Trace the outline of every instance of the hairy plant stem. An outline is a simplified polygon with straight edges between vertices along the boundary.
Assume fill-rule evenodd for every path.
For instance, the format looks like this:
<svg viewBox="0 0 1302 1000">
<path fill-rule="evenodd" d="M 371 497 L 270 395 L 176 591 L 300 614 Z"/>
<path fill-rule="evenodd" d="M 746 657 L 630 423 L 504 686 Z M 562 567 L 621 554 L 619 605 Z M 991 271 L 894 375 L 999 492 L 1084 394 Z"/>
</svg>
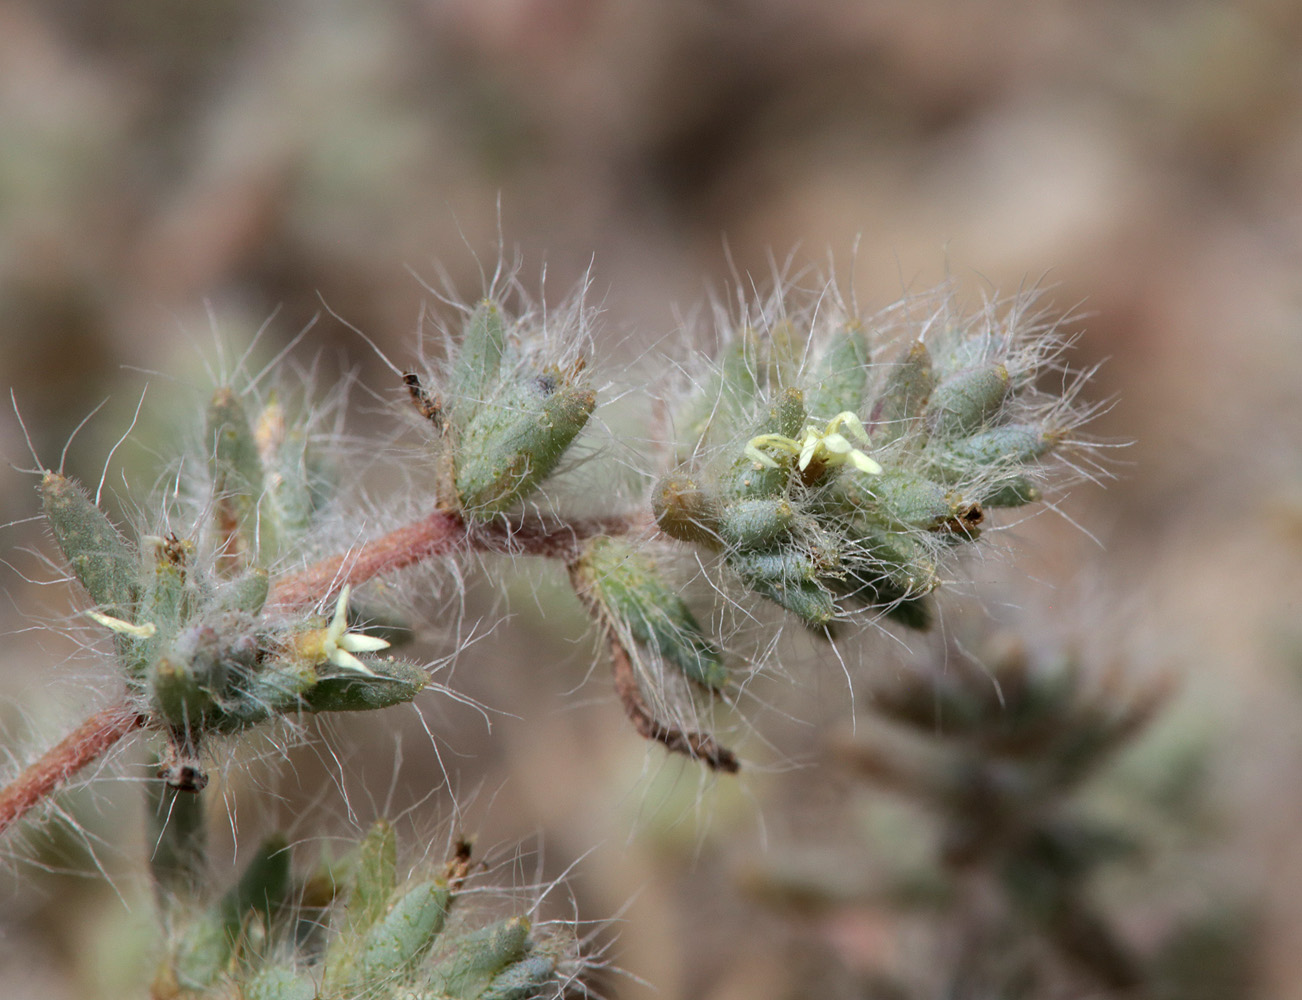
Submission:
<svg viewBox="0 0 1302 1000">
<path fill-rule="evenodd" d="M 708 733 L 690 731 L 656 718 L 642 695 L 631 658 L 622 643 L 612 633 L 610 641 L 616 692 L 627 716 L 639 734 L 645 739 L 661 743 L 669 751 L 679 753 L 704 763 L 713 770 L 734 773 L 739 772 L 740 764 L 733 752 L 715 741 Z"/>
<path fill-rule="evenodd" d="M 572 562 L 583 540 L 599 535 L 621 535 L 641 530 L 654 531 L 654 522 L 647 513 L 569 520 L 525 516 L 512 521 L 504 517 L 484 525 L 469 522 L 457 511 L 436 510 L 427 516 L 364 543 L 343 554 L 333 556 L 276 580 L 269 601 L 284 608 L 329 602 L 345 585 L 355 585 L 436 558 L 472 551 L 532 555 Z M 131 732 L 149 726 L 151 719 L 126 701 L 96 713 L 0 791 L 0 834 L 38 803 L 55 792 L 73 774 L 98 758 Z"/>
<path fill-rule="evenodd" d="M 90 716 L 62 741 L 43 755 L 0 792 L 0 834 L 35 805 L 55 792 L 69 777 L 99 757 L 124 737 L 148 724 L 148 719 L 133 706 L 124 702 L 106 708 Z"/>
<path fill-rule="evenodd" d="M 346 553 L 324 559 L 300 571 L 280 577 L 272 587 L 270 602 L 282 606 L 302 606 L 330 600 L 346 585 L 357 585 L 430 559 L 469 551 L 534 555 L 570 562 L 583 541 L 598 535 L 623 535 L 639 530 L 655 530 L 649 513 L 569 520 L 525 516 L 514 521 L 503 518 L 484 524 L 469 523 L 457 511 L 436 510 L 427 516 L 367 542 Z"/>
</svg>

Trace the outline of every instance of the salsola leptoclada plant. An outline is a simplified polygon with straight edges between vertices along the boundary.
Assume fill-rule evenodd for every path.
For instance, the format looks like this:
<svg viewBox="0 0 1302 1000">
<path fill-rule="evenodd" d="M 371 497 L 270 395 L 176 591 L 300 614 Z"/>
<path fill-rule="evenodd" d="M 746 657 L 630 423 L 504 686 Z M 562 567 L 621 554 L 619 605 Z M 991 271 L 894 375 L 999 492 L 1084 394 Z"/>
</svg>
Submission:
<svg viewBox="0 0 1302 1000">
<path fill-rule="evenodd" d="M 916 326 L 892 316 L 862 318 L 826 285 L 807 294 L 791 287 L 735 310 L 716 309 L 719 349 L 679 361 L 684 383 L 658 410 L 660 434 L 643 460 L 640 497 L 607 490 L 608 508 L 575 516 L 555 475 L 583 476 L 574 450 L 600 403 L 591 355 L 594 314 L 579 296 L 557 311 L 530 305 L 510 280 L 462 312 L 443 363 L 394 366 L 406 418 L 421 428 L 425 490 L 420 517 L 364 540 L 338 541 L 353 497 L 334 488 L 356 455 L 332 452 L 340 436 L 319 432 L 320 410 L 291 404 L 255 383 L 221 385 L 207 404 L 201 455 L 165 476 L 134 532 L 122 532 L 83 488 L 57 471 L 39 468 L 42 509 L 63 560 L 91 602 L 84 620 L 117 665 L 122 694 L 0 791 L 0 830 L 134 730 L 158 734 L 160 786 L 172 818 L 157 842 L 184 854 L 186 798 L 204 789 L 212 748 L 267 723 L 317 713 L 378 710 L 414 699 L 429 686 L 431 665 L 393 658 L 372 617 L 389 617 L 382 579 L 418 564 L 459 577 L 468 555 L 490 554 L 557 559 L 608 643 L 619 702 L 640 735 L 721 772 L 738 771 L 739 758 L 700 723 L 712 703 L 732 703 L 751 671 L 673 574 L 675 554 L 692 556 L 720 596 L 775 632 L 788 617 L 823 642 L 883 621 L 925 630 L 934 620 L 933 593 L 953 573 L 958 554 L 981 538 L 991 511 L 1033 504 L 1063 477 L 1085 412 L 1075 400 L 1082 379 L 1061 364 L 1065 341 L 1024 296 L 964 316 L 947 296 Z M 460 937 L 438 937 L 462 874 L 448 873 L 411 891 L 377 890 L 361 875 L 345 875 L 343 930 L 320 951 L 283 958 L 294 914 L 308 892 L 291 878 L 286 851 L 273 844 L 255 858 L 242 881 L 180 935 L 155 989 L 161 994 L 220 992 L 235 983 L 243 996 L 543 996 L 582 981 L 572 948 L 537 942 L 520 921 L 479 932 L 496 962 L 453 984 Z M 373 867 L 363 846 L 357 872 Z"/>
<path fill-rule="evenodd" d="M 77 483 L 43 469 L 39 492 L 54 541 L 94 606 L 86 614 L 111 642 L 125 688 L 121 703 L 98 714 L 0 794 L 0 823 L 9 823 L 76 769 L 137 728 L 164 736 L 163 778 L 176 788 L 201 788 L 206 743 L 280 716 L 381 708 L 415 698 L 428 682 L 424 666 L 381 655 L 388 643 L 349 615 L 352 590 L 406 567 L 481 552 L 558 558 L 610 644 L 619 700 L 640 734 L 724 772 L 738 769 L 737 757 L 677 706 L 675 684 L 706 703 L 733 695 L 737 665 L 668 572 L 666 554 L 687 549 L 716 573 L 715 590 L 732 600 L 770 602 L 817 636 L 831 640 L 846 627 L 885 620 L 925 630 L 934 620 L 933 595 L 999 510 L 1032 504 L 1078 469 L 1081 376 L 1063 365 L 1066 340 L 1025 295 L 990 302 L 966 315 L 943 293 L 920 315 L 916 300 L 878 317 L 862 317 L 828 284 L 806 292 L 786 286 L 766 298 L 714 310 L 718 349 L 678 361 L 684 383 L 660 409 L 658 445 L 644 463 L 645 497 L 616 499 L 599 515 L 568 516 L 565 495 L 550 488 L 599 403 L 590 360 L 594 313 L 579 296 L 556 311 L 528 304 L 514 281 L 497 282 L 491 295 L 464 311 L 444 362 L 396 369 L 409 418 L 425 428 L 429 512 L 407 524 L 328 554 L 316 529 L 324 510 L 337 520 L 329 470 L 347 462 L 316 447 L 332 437 L 312 434 L 310 406 L 298 422 L 277 396 L 223 385 L 207 405 L 203 484 L 181 509 L 178 482 L 164 480 L 162 519 L 126 538 Z"/>
</svg>

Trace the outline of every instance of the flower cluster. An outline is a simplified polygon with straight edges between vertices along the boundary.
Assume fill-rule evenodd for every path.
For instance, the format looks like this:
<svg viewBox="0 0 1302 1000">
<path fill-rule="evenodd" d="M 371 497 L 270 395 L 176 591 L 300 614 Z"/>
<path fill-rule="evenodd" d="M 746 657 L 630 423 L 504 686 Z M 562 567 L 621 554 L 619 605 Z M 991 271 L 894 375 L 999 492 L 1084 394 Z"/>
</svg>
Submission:
<svg viewBox="0 0 1302 1000">
<path fill-rule="evenodd" d="M 403 597 L 379 580 L 422 563 L 461 579 L 460 558 L 469 553 L 557 559 L 609 645 L 615 691 L 638 734 L 726 774 L 742 765 L 712 734 L 715 707 L 732 705 L 739 690 L 715 616 L 698 618 L 660 553 L 692 554 L 721 595 L 742 588 L 790 613 L 817 636 L 830 638 L 842 623 L 890 618 L 917 629 L 933 620 L 932 597 L 957 552 L 981 537 L 988 510 L 1034 503 L 1086 413 L 1073 399 L 1081 380 L 1059 364 L 1063 341 L 1019 299 L 964 318 L 946 301 L 928 322 L 897 339 L 826 292 L 803 300 L 788 291 L 725 320 L 719 355 L 684 363 L 692 385 L 666 413 L 665 460 L 643 474 L 654 485 L 641 505 L 592 489 L 584 517 L 573 516 L 559 492 L 546 492 L 598 405 L 588 371 L 590 313 L 579 296 L 555 313 L 527 304 L 511 276 L 464 314 L 442 364 L 399 373 L 426 435 L 408 481 L 427 475 L 425 491 L 385 506 L 420 510 L 417 518 L 365 539 L 335 493 L 330 469 L 355 467 L 319 454 L 306 427 L 275 399 L 222 387 L 207 408 L 202 482 L 183 496 L 180 470 L 148 525 L 128 540 L 84 490 L 58 472 L 42 471 L 40 494 L 53 539 L 92 603 L 86 617 L 112 647 L 125 693 L 0 791 L 0 830 L 135 728 L 164 734 L 158 778 L 149 788 L 164 823 L 154 832 L 153 868 L 168 924 L 168 950 L 152 989 L 159 998 L 531 1000 L 587 989 L 573 929 L 538 930 L 524 914 L 472 929 L 450 914 L 469 872 L 468 848 L 434 877 L 399 886 L 392 830 L 381 823 L 345 861 L 296 878 L 283 839 L 268 840 L 231 891 L 195 906 L 204 859 L 201 796 L 207 778 L 201 760 L 212 739 L 299 714 L 378 709 L 412 700 L 430 684 L 425 667 L 382 656 L 390 641 L 356 621 L 353 590 L 367 583 L 386 616 Z M 352 524 L 343 551 L 321 552 L 327 524 Z"/>
<path fill-rule="evenodd" d="M 40 488 L 45 515 L 58 546 L 96 607 L 87 615 L 112 635 L 117 661 L 131 702 L 150 727 L 166 732 L 169 745 L 162 774 L 172 785 L 197 790 L 207 781 L 199 760 L 206 736 L 233 733 L 277 716 L 379 708 L 413 699 L 429 682 L 425 670 L 414 664 L 372 656 L 389 642 L 352 630 L 347 621 L 350 588 L 342 587 L 329 620 L 314 610 L 283 606 L 269 600 L 269 564 L 309 528 L 322 503 L 320 479 L 307 474 L 312 465 L 303 437 L 285 430 L 283 410 L 273 401 L 251 423 L 237 395 L 224 388 L 215 395 L 208 414 L 209 477 L 207 494 L 199 507 L 210 515 L 183 538 L 174 528 L 163 535 L 143 533 L 129 543 L 77 484 L 55 472 L 45 472 Z"/>
<path fill-rule="evenodd" d="M 1072 404 L 1073 388 L 1055 397 L 1043 394 L 1038 378 L 1056 365 L 1062 343 L 1018 302 L 963 319 L 947 304 L 922 333 L 903 346 L 884 345 L 873 327 L 824 299 L 804 309 L 788 301 L 780 314 L 762 309 L 727 332 L 727 342 L 708 379 L 699 380 L 674 413 L 673 467 L 657 482 L 652 501 L 659 528 L 672 537 L 719 553 L 747 589 L 783 607 L 820 635 L 864 611 L 887 616 L 913 628 L 927 628 L 934 617 L 928 595 L 939 585 L 948 553 L 979 538 L 988 508 L 1019 506 L 1039 499 L 1048 459 L 1083 418 Z"/>
</svg>

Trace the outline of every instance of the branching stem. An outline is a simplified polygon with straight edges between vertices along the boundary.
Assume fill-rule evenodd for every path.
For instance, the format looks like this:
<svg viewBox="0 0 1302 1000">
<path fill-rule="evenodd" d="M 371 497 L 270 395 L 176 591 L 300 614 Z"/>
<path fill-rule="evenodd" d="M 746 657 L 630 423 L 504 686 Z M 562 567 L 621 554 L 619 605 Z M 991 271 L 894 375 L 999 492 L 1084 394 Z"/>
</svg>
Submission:
<svg viewBox="0 0 1302 1000">
<path fill-rule="evenodd" d="M 640 530 L 654 531 L 654 524 L 645 513 L 568 521 L 531 516 L 510 520 L 502 518 L 483 525 L 467 522 L 458 512 L 438 510 L 348 551 L 277 579 L 272 590 L 270 602 L 284 607 L 303 606 L 333 599 L 345 585 L 356 585 L 435 558 L 471 551 L 534 555 L 571 562 L 583 541 L 597 535 L 621 535 Z M 0 791 L 0 834 L 39 802 L 55 792 L 71 775 L 98 758 L 129 733 L 149 725 L 149 718 L 124 702 L 96 713 Z M 708 752 L 692 752 L 717 768 Z M 648 736 L 667 743 L 663 736 Z"/>
</svg>

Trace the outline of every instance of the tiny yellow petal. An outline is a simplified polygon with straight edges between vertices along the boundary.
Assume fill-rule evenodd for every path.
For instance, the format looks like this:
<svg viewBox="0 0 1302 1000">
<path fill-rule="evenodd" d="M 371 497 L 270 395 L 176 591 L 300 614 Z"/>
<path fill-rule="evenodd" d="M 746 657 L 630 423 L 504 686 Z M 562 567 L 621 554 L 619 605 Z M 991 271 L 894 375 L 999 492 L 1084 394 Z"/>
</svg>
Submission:
<svg viewBox="0 0 1302 1000">
<path fill-rule="evenodd" d="M 849 460 L 858 470 L 867 474 L 877 475 L 882 473 L 882 467 L 873 459 L 858 449 L 853 449 L 849 455 Z"/>
<path fill-rule="evenodd" d="M 852 444 L 844 437 L 838 433 L 834 433 L 824 437 L 822 440 L 823 444 L 827 451 L 839 455 L 844 455 L 849 453 L 854 450 Z"/>
<path fill-rule="evenodd" d="M 346 613 L 351 590 L 351 585 L 345 585 L 341 590 L 338 597 L 334 614 L 328 627 L 329 633 L 337 637 L 342 634 L 346 628 Z"/>
<path fill-rule="evenodd" d="M 841 423 L 852 432 L 854 436 L 864 443 L 868 442 L 870 438 L 860 418 L 855 414 L 849 411 L 846 411 L 838 415 Z"/>
<path fill-rule="evenodd" d="M 806 469 L 819 449 L 820 440 L 815 434 L 810 434 L 806 436 L 804 445 L 801 450 L 798 465 L 801 470 Z"/>
<path fill-rule="evenodd" d="M 156 625 L 151 622 L 136 625 L 114 617 L 93 611 L 85 612 L 91 619 L 115 632 L 132 636 L 136 638 L 150 638 L 156 633 Z"/>
<path fill-rule="evenodd" d="M 370 676 L 377 676 L 362 662 L 342 647 L 336 646 L 328 651 L 327 658 L 330 663 L 338 667 L 355 671 Z"/>
<path fill-rule="evenodd" d="M 338 647 L 350 652 L 375 652 L 389 647 L 390 643 L 382 638 L 356 633 L 345 633 L 337 643 Z"/>
</svg>

